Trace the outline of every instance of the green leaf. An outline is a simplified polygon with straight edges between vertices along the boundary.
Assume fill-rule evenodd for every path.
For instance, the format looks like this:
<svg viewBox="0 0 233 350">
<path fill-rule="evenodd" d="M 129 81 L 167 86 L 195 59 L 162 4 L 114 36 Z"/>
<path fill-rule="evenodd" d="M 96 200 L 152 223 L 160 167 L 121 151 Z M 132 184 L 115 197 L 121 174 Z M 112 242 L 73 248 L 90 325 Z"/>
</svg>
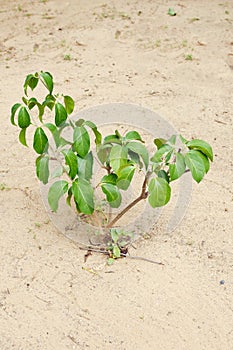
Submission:
<svg viewBox="0 0 233 350">
<path fill-rule="evenodd" d="M 120 258 L 121 257 L 121 253 L 120 248 L 116 245 L 114 245 L 112 251 L 113 257 L 116 258 Z"/>
<path fill-rule="evenodd" d="M 89 180 L 92 178 L 93 172 L 93 156 L 92 152 L 90 152 L 83 158 L 78 157 L 78 176 L 83 178 L 87 180 Z"/>
<path fill-rule="evenodd" d="M 68 191 L 68 194 L 66 200 L 67 205 L 71 206 L 71 199 L 73 194 L 72 187 L 70 187 Z"/>
<path fill-rule="evenodd" d="M 213 154 L 212 147 L 206 142 L 202 140 L 196 139 L 189 141 L 186 145 L 189 149 L 193 149 L 198 150 L 205 154 L 212 162 L 213 160 Z"/>
<path fill-rule="evenodd" d="M 122 199 L 121 194 L 118 188 L 114 185 L 110 183 L 103 183 L 101 186 L 103 192 L 106 196 L 106 198 L 109 204 L 112 208 L 117 208 L 120 206 L 121 202 Z"/>
<path fill-rule="evenodd" d="M 174 164 L 169 164 L 169 170 L 171 181 L 178 179 L 181 175 L 185 172 L 186 166 L 185 162 L 184 157 L 182 154 L 178 153 L 176 155 L 176 159 Z"/>
<path fill-rule="evenodd" d="M 69 175 L 72 180 L 76 177 L 78 170 L 78 161 L 77 157 L 72 150 L 69 149 L 69 150 L 66 149 L 62 151 L 62 152 L 65 157 L 66 164 L 69 166 Z"/>
<path fill-rule="evenodd" d="M 198 183 L 202 180 L 204 176 L 209 169 L 209 161 L 207 157 L 202 152 L 195 150 L 190 150 L 189 152 L 185 154 L 185 162 L 187 166 L 190 170 L 195 181 Z"/>
<path fill-rule="evenodd" d="M 158 174 L 158 177 L 165 179 L 169 184 L 170 181 L 169 177 L 166 171 L 164 170 L 159 170 L 157 176 Z"/>
<path fill-rule="evenodd" d="M 136 131 L 130 131 L 126 134 L 125 139 L 128 140 L 136 140 L 140 141 L 144 143 L 144 142 L 141 137 L 139 133 Z"/>
<path fill-rule="evenodd" d="M 37 106 L 39 112 L 38 117 L 42 124 L 42 117 L 44 113 L 44 105 L 42 105 L 38 102 L 36 98 L 33 97 L 29 99 L 27 104 L 29 109 L 30 110 L 34 108 L 34 106 Z"/>
<path fill-rule="evenodd" d="M 49 94 L 48 94 L 42 104 L 45 107 L 47 107 L 52 111 L 54 107 L 56 100 L 54 96 Z"/>
<path fill-rule="evenodd" d="M 85 120 L 81 118 L 79 119 L 75 122 L 75 125 L 79 127 L 80 127 L 81 125 L 82 127 L 85 122 Z"/>
<path fill-rule="evenodd" d="M 60 141 L 60 136 L 58 131 L 55 125 L 51 123 L 47 123 L 43 125 L 51 132 L 51 133 L 53 137 L 54 141 L 56 145 L 56 147 L 59 147 L 60 143 L 61 139 Z"/>
<path fill-rule="evenodd" d="M 114 135 L 109 135 L 104 138 L 104 145 L 107 144 L 111 144 L 113 143 L 121 145 L 122 143 L 121 137 L 120 139 L 117 135 L 113 134 Z"/>
<path fill-rule="evenodd" d="M 24 84 L 24 90 L 26 97 L 27 95 L 27 90 L 28 86 L 32 89 L 30 90 L 34 90 L 38 83 L 38 77 L 34 76 L 36 75 L 30 74 L 26 77 Z"/>
<path fill-rule="evenodd" d="M 179 135 L 181 142 L 186 145 L 188 142 L 188 140 L 187 140 L 181 135 Z"/>
<path fill-rule="evenodd" d="M 136 142 L 129 142 L 127 145 L 128 149 L 129 149 L 134 152 L 140 155 L 145 165 L 146 170 L 148 167 L 149 161 L 149 157 L 148 152 L 146 148 L 143 144 Z"/>
<path fill-rule="evenodd" d="M 35 132 L 34 135 L 33 147 L 35 151 L 39 154 L 42 154 L 45 150 L 47 147 L 48 139 L 44 131 L 41 127 L 38 127 Z"/>
<path fill-rule="evenodd" d="M 149 196 L 148 200 L 150 204 L 153 208 L 158 207 L 164 206 L 165 205 L 169 202 L 171 194 L 171 189 L 168 183 L 165 179 L 158 177 L 154 178 L 152 178 L 149 184 L 148 188 Z"/>
<path fill-rule="evenodd" d="M 119 234 L 117 229 L 112 228 L 110 231 L 110 234 L 113 242 L 116 243 L 118 242 L 119 238 Z"/>
<path fill-rule="evenodd" d="M 53 79 L 52 75 L 48 72 L 45 72 L 41 71 L 40 73 L 40 77 L 42 80 L 45 86 L 48 90 L 50 94 L 52 94 L 53 88 Z"/>
<path fill-rule="evenodd" d="M 127 157 L 128 151 L 126 147 L 125 146 L 115 145 L 111 148 L 109 159 L 110 157 L 110 165 L 116 174 L 117 173 L 119 169 L 123 166 L 127 164 Z"/>
<path fill-rule="evenodd" d="M 166 156 L 170 157 L 173 151 L 173 147 L 167 144 L 164 144 L 156 151 L 154 155 L 151 159 L 152 162 L 158 163 L 164 161 L 162 160 L 166 158 Z"/>
<path fill-rule="evenodd" d="M 18 116 L 18 123 L 19 127 L 23 129 L 28 127 L 29 126 L 31 122 L 30 120 L 30 116 L 26 108 L 22 106 L 19 111 Z"/>
<path fill-rule="evenodd" d="M 55 102 L 55 122 L 56 126 L 59 126 L 65 122 L 67 118 L 67 113 L 65 108 L 61 103 L 57 102 L 56 104 Z"/>
<path fill-rule="evenodd" d="M 15 115 L 16 112 L 21 105 L 20 103 L 17 103 L 13 105 L 11 109 L 11 124 L 15 125 L 16 126 L 14 119 Z"/>
<path fill-rule="evenodd" d="M 103 175 L 103 179 L 102 177 L 101 182 L 102 184 L 107 183 L 111 184 L 116 185 L 117 177 L 117 175 L 112 173 L 104 176 Z"/>
<path fill-rule="evenodd" d="M 85 121 L 85 125 L 89 126 L 92 130 L 95 136 L 95 143 L 98 147 L 101 144 L 102 140 L 102 136 L 100 132 L 98 131 L 97 127 L 93 122 L 89 121 Z"/>
<path fill-rule="evenodd" d="M 52 210 L 52 211 L 56 212 L 58 208 L 58 203 L 60 199 L 68 190 L 68 182 L 64 180 L 59 180 L 52 184 L 49 190 L 48 195 L 48 200 L 50 207 Z"/>
<path fill-rule="evenodd" d="M 173 8 L 169 8 L 168 11 L 168 15 L 172 16 L 176 16 L 176 13 Z"/>
<path fill-rule="evenodd" d="M 93 189 L 89 182 L 87 180 L 80 178 L 79 178 L 74 181 L 72 185 L 72 189 L 74 196 L 75 202 L 77 202 L 79 210 L 83 213 L 86 214 L 92 214 L 94 210 L 94 198 L 93 200 L 94 193 Z"/>
<path fill-rule="evenodd" d="M 154 140 L 154 144 L 156 145 L 157 149 L 160 149 L 165 143 L 166 145 L 167 140 L 166 140 L 162 138 L 157 138 L 155 139 Z"/>
<path fill-rule="evenodd" d="M 82 127 L 75 127 L 73 135 L 73 139 L 74 143 L 73 146 L 75 151 L 77 152 L 80 157 L 84 158 L 87 154 L 89 152 L 90 146 L 90 137 L 85 127 L 81 126 Z"/>
<path fill-rule="evenodd" d="M 21 143 L 23 145 L 27 147 L 28 147 L 26 141 L 26 128 L 23 129 L 22 128 L 19 134 L 19 140 Z"/>
<path fill-rule="evenodd" d="M 71 114 L 73 112 L 75 103 L 74 102 L 74 101 L 70 96 L 66 95 L 65 97 L 64 95 L 64 100 L 65 108 L 67 112 L 67 114 Z"/>
<path fill-rule="evenodd" d="M 176 135 L 172 135 L 168 140 L 167 142 L 168 142 L 173 145 L 175 145 L 176 141 Z"/>
<path fill-rule="evenodd" d="M 38 178 L 43 184 L 47 184 L 48 183 L 49 173 L 49 158 L 46 154 L 46 156 L 39 156 L 36 160 L 36 173 Z"/>
<path fill-rule="evenodd" d="M 104 144 L 106 145 L 101 145 L 98 150 L 97 154 L 98 158 L 102 164 L 103 164 L 109 160 L 110 151 L 112 147 L 112 145 L 108 144 Z"/>
<path fill-rule="evenodd" d="M 118 172 L 118 178 L 116 183 L 118 188 L 122 189 L 123 190 L 127 190 L 129 187 L 134 175 L 135 171 L 135 166 L 133 165 L 128 165 L 130 166 L 125 165 L 127 166 L 120 168 L 120 170 Z"/>
<path fill-rule="evenodd" d="M 128 155 L 132 162 L 139 165 L 140 169 L 144 168 L 143 167 L 143 164 L 140 159 L 140 156 L 136 153 L 130 150 L 128 151 Z"/>
</svg>

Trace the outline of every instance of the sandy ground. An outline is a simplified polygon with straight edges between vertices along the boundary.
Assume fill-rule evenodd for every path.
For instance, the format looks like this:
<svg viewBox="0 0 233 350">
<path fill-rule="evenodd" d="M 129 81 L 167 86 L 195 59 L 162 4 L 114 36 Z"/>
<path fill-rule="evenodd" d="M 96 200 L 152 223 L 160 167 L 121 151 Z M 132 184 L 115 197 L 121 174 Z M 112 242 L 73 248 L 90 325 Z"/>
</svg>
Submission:
<svg viewBox="0 0 233 350">
<path fill-rule="evenodd" d="M 233 348 L 233 241 L 232 234 L 233 188 L 232 184 L 233 80 L 233 3 L 219 0 L 139 1 L 110 1 L 88 0 L 52 1 L 0 0 L 0 109 L 1 113 L 0 146 L 1 151 L 0 166 L 0 253 L 0 349 L 34 350 L 107 349 L 142 349 L 171 350 L 194 349 L 225 350 Z M 33 151 L 24 149 L 17 141 L 17 130 L 9 124 L 9 108 L 21 97 L 24 75 L 41 69 L 51 71 L 55 78 L 57 89 L 73 96 L 79 109 L 110 102 L 131 102 L 147 107 L 163 116 L 188 138 L 197 137 L 207 140 L 214 147 L 215 161 L 209 174 L 199 186 L 194 185 L 191 204 L 183 223 L 169 236 L 158 226 L 150 239 L 137 243 L 137 250 L 130 253 L 165 262 L 165 267 L 125 258 L 106 268 L 104 256 L 92 256 L 84 263 L 84 252 L 56 230 L 49 220 L 41 199 L 38 182 L 35 176 Z M 174 18 L 167 15 L 168 7 L 173 7 L 178 14 Z M 219 280 L 225 280 L 225 285 L 220 285 Z"/>
</svg>

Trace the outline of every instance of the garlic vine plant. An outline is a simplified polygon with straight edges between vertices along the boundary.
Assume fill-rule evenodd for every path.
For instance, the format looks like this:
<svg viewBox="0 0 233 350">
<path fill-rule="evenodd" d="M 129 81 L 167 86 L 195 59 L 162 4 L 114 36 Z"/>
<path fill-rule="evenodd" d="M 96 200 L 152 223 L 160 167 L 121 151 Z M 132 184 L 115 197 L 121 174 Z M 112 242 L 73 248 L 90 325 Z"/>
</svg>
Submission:
<svg viewBox="0 0 233 350">
<path fill-rule="evenodd" d="M 171 195 L 171 183 L 181 177 L 185 172 L 190 171 L 194 180 L 199 183 L 208 171 L 213 157 L 212 147 L 205 141 L 198 139 L 187 140 L 180 135 L 173 135 L 167 140 L 160 138 L 152 139 L 155 149 L 151 156 L 148 151 L 142 138 L 138 131 L 133 130 L 121 135 L 117 129 L 113 134 L 103 137 L 97 126 L 92 121 L 80 119 L 75 121 L 70 117 L 74 109 L 75 104 L 73 99 L 67 95 L 54 93 L 53 77 L 50 73 L 41 71 L 27 76 L 24 83 L 24 95 L 21 103 L 14 104 L 11 109 L 11 123 L 19 128 L 19 141 L 27 147 L 27 135 L 28 129 L 33 129 L 33 148 L 37 154 L 36 162 L 36 173 L 39 180 L 46 184 L 52 178 L 59 178 L 49 187 L 48 202 L 52 211 L 57 211 L 60 198 L 65 195 L 67 204 L 71 206 L 71 200 L 75 205 L 78 213 L 92 215 L 96 209 L 95 188 L 92 182 L 93 168 L 93 162 L 98 161 L 106 172 L 98 184 L 106 201 L 112 209 L 120 207 L 122 200 L 122 191 L 127 191 L 133 182 L 134 175 L 138 171 L 143 177 L 141 191 L 139 195 L 113 218 L 104 224 L 110 231 L 117 226 L 118 220 L 142 200 L 147 200 L 153 208 L 164 206 L 169 202 Z M 28 89 L 35 90 L 38 84 L 42 84 L 47 92 L 43 101 L 39 102 L 37 98 L 28 96 Z M 59 166 L 51 175 L 49 164 L 54 158 L 59 160 Z M 65 128 L 72 128 L 72 140 L 67 140 L 64 135 Z M 95 150 L 91 145 L 92 137 L 95 142 Z M 177 137 L 181 145 L 177 147 Z M 48 138 L 50 132 L 52 139 Z M 92 156 L 95 151 L 96 157 Z"/>
</svg>

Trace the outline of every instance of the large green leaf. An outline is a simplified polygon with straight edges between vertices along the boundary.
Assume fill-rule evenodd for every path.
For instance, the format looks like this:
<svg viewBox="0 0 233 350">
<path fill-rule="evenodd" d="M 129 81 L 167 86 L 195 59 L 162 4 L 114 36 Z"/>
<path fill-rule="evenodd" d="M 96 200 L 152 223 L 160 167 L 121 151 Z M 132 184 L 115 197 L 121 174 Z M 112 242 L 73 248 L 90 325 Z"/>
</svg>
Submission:
<svg viewBox="0 0 233 350">
<path fill-rule="evenodd" d="M 185 154 L 185 162 L 187 166 L 190 170 L 195 181 L 198 183 L 203 179 L 204 175 L 208 172 L 209 168 L 209 161 L 207 157 L 202 152 L 195 150 L 191 150 Z"/>
<path fill-rule="evenodd" d="M 127 160 L 128 150 L 126 146 L 114 145 L 111 149 L 109 158 L 110 160 L 110 165 L 114 172 L 117 173 L 120 168 L 127 164 Z"/>
<path fill-rule="evenodd" d="M 18 123 L 19 127 L 23 129 L 28 127 L 30 124 L 31 123 L 30 116 L 26 108 L 22 106 L 19 110 L 18 117 Z"/>
<path fill-rule="evenodd" d="M 136 142 L 129 142 L 127 145 L 128 149 L 129 149 L 134 152 L 140 155 L 145 165 L 146 170 L 148 167 L 149 161 L 149 157 L 148 152 L 146 148 L 143 144 Z"/>
<path fill-rule="evenodd" d="M 93 122 L 89 121 L 85 121 L 85 123 L 84 124 L 90 127 L 92 130 L 95 136 L 95 143 L 98 147 L 101 144 L 102 140 L 102 136 L 100 132 L 98 131 L 97 127 Z"/>
<path fill-rule="evenodd" d="M 144 143 L 144 142 L 141 137 L 139 133 L 136 131 L 130 131 L 126 134 L 125 139 L 128 140 L 135 140 L 140 141 Z"/>
<path fill-rule="evenodd" d="M 171 182 L 172 181 L 177 179 L 185 172 L 186 166 L 185 162 L 184 157 L 182 154 L 178 153 L 176 155 L 176 159 L 174 164 L 169 164 L 169 169 Z"/>
<path fill-rule="evenodd" d="M 149 183 L 148 189 L 149 195 L 148 201 L 153 208 L 158 207 L 160 207 L 166 205 L 170 199 L 171 193 L 171 189 L 168 183 L 165 179 L 158 177 L 154 178 L 153 177 Z"/>
<path fill-rule="evenodd" d="M 17 103 L 13 105 L 11 109 L 11 123 L 16 126 L 14 119 L 16 111 L 18 110 L 21 105 L 20 103 Z"/>
<path fill-rule="evenodd" d="M 78 176 L 83 178 L 87 180 L 89 180 L 92 178 L 93 170 L 93 156 L 92 152 L 90 152 L 83 158 L 78 157 Z"/>
<path fill-rule="evenodd" d="M 73 139 L 74 143 L 73 146 L 74 146 L 74 150 L 77 152 L 80 157 L 84 158 L 87 154 L 89 152 L 90 146 L 90 137 L 85 127 L 81 126 L 79 127 L 75 127 L 73 135 Z"/>
<path fill-rule="evenodd" d="M 129 187 L 134 175 L 135 171 L 135 166 L 133 165 L 127 165 L 123 167 L 118 171 L 118 176 L 116 184 L 117 184 L 117 187 L 123 190 L 127 190 Z"/>
<path fill-rule="evenodd" d="M 59 126 L 65 122 L 67 118 L 67 112 L 65 108 L 61 103 L 57 102 L 56 104 L 55 102 L 55 122 L 56 126 Z"/>
<path fill-rule="evenodd" d="M 26 130 L 28 129 L 24 128 L 26 129 L 21 129 L 20 133 L 19 134 L 19 140 L 21 143 L 23 145 L 27 147 L 26 136 Z"/>
<path fill-rule="evenodd" d="M 213 154 L 212 147 L 206 142 L 202 140 L 196 139 L 195 139 L 186 143 L 186 145 L 189 149 L 193 149 L 198 150 L 205 154 L 212 162 L 213 160 Z"/>
<path fill-rule="evenodd" d="M 74 102 L 74 101 L 70 96 L 66 95 L 65 97 L 64 95 L 64 100 L 65 108 L 67 112 L 67 114 L 71 114 L 73 112 L 75 103 Z"/>
<path fill-rule="evenodd" d="M 173 151 L 173 147 L 167 144 L 163 144 L 155 153 L 151 159 L 152 162 L 159 163 L 163 161 L 167 156 L 168 160 Z"/>
<path fill-rule="evenodd" d="M 41 154 L 45 151 L 47 147 L 48 139 L 45 133 L 41 127 L 38 127 L 35 132 L 34 134 L 33 147 L 35 151 L 39 154 Z"/>
<path fill-rule="evenodd" d="M 48 183 L 49 173 L 49 156 L 45 155 L 47 156 L 39 156 L 36 160 L 36 173 L 39 180 L 43 182 L 43 184 L 47 184 Z"/>
<path fill-rule="evenodd" d="M 40 74 L 40 76 L 45 86 L 48 90 L 51 95 L 53 91 L 53 79 L 52 75 L 48 72 L 45 72 L 41 71 Z"/>
<path fill-rule="evenodd" d="M 58 208 L 58 203 L 60 199 L 68 190 L 68 182 L 64 180 L 59 180 L 52 184 L 49 190 L 48 195 L 48 202 L 52 210 L 52 211 L 56 212 Z"/>
<path fill-rule="evenodd" d="M 65 157 L 66 164 L 69 166 L 69 175 L 72 180 L 76 177 L 78 170 L 78 161 L 77 157 L 73 151 L 69 149 L 66 149 L 62 151 L 62 152 Z"/>
<path fill-rule="evenodd" d="M 114 185 L 110 183 L 103 183 L 101 186 L 103 192 L 106 196 L 106 198 L 109 204 L 112 208 L 117 208 L 120 206 L 121 202 L 122 199 L 121 194 L 118 188 Z"/>
<path fill-rule="evenodd" d="M 92 214 L 94 210 L 94 198 L 93 200 L 94 193 L 93 189 L 89 182 L 87 180 L 80 178 L 79 178 L 74 181 L 72 185 L 72 189 L 75 201 L 78 205 L 78 207 L 81 212 L 85 214 Z"/>
</svg>

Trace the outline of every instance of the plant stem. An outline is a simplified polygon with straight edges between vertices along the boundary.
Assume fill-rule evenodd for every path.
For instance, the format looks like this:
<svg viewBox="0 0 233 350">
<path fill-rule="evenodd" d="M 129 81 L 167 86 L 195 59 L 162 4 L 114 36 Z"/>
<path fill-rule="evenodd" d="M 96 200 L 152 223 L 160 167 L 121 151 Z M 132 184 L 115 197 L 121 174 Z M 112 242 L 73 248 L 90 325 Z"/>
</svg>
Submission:
<svg viewBox="0 0 233 350">
<path fill-rule="evenodd" d="M 151 174 L 149 171 L 146 175 L 142 186 L 142 190 L 140 196 L 138 197 L 132 202 L 127 206 L 119 213 L 117 215 L 114 219 L 107 224 L 106 228 L 110 228 L 124 215 L 133 207 L 142 200 L 147 198 L 148 196 L 148 192 L 146 191 L 147 187 L 148 178 L 149 178 Z"/>
</svg>

